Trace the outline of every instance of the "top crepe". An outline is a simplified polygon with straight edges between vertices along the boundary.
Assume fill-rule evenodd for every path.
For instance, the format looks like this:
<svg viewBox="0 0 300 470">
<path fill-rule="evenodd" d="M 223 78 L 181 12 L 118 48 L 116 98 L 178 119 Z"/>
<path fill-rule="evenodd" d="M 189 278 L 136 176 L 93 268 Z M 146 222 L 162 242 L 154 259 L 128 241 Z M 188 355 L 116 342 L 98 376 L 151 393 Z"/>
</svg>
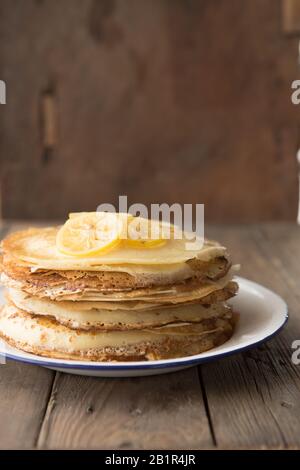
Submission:
<svg viewBox="0 0 300 470">
<path fill-rule="evenodd" d="M 56 243 L 56 237 L 59 227 L 53 227 L 49 228 L 36 228 L 17 232 L 7 237 L 2 243 L 2 248 L 4 253 L 16 259 L 16 261 L 32 269 L 77 270 L 102 271 L 104 265 L 109 266 L 132 265 L 139 266 L 146 270 L 168 269 L 185 263 L 191 260 L 196 259 L 203 261 L 209 261 L 217 257 L 227 257 L 225 248 L 217 243 L 211 241 L 205 240 L 202 248 L 194 249 L 187 248 L 187 239 L 176 240 L 174 239 L 168 240 L 165 245 L 145 250 L 131 247 L 120 246 L 108 252 L 91 257 L 78 258 L 62 254 L 57 250 Z"/>
</svg>

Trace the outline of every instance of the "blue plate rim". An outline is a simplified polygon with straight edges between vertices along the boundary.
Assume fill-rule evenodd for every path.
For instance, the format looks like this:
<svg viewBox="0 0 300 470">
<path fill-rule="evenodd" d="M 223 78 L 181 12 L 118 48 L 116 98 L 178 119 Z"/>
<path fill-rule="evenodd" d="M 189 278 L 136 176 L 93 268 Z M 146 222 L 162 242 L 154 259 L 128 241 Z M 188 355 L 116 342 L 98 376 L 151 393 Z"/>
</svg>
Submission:
<svg viewBox="0 0 300 470">
<path fill-rule="evenodd" d="M 169 369 L 181 367 L 188 367 L 198 364 L 202 364 L 215 361 L 256 347 L 265 342 L 269 341 L 278 334 L 286 326 L 289 316 L 288 308 L 287 304 L 282 297 L 270 289 L 260 284 L 243 277 L 236 276 L 237 279 L 240 279 L 257 287 L 262 288 L 280 299 L 283 303 L 285 310 L 283 314 L 283 320 L 281 325 L 276 330 L 257 341 L 247 345 L 224 352 L 216 353 L 215 355 L 201 358 L 201 357 L 183 358 L 177 361 L 172 359 L 167 360 L 148 363 L 144 361 L 139 364 L 122 363 L 122 364 L 89 364 L 79 363 L 74 360 L 74 364 L 68 363 L 59 363 L 54 360 L 50 362 L 32 358 L 22 357 L 6 352 L 4 355 L 0 350 L 0 357 L 19 362 L 34 365 L 38 365 L 44 367 L 61 369 L 110 371 L 114 371 L 121 370 L 128 371 L 152 369 Z M 44 359 L 42 355 L 40 359 Z"/>
</svg>

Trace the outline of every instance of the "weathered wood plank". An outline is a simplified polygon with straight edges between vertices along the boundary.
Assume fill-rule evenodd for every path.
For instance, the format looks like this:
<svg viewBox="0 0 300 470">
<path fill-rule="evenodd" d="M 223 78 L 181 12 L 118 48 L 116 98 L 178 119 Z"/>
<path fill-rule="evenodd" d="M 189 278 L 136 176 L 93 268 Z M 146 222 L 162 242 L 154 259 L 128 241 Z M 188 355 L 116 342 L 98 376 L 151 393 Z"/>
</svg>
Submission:
<svg viewBox="0 0 300 470">
<path fill-rule="evenodd" d="M 241 274 L 247 276 L 272 288 L 286 299 L 290 308 L 291 319 L 287 328 L 275 339 L 259 348 L 220 362 L 203 366 L 202 371 L 214 433 L 219 447 L 276 447 L 299 446 L 300 438 L 300 411 L 298 405 L 300 398 L 300 368 L 291 364 L 291 341 L 300 337 L 299 294 L 285 278 L 279 262 L 278 251 L 284 242 L 288 248 L 290 239 L 294 240 L 294 232 L 289 224 L 277 247 L 264 238 L 259 228 L 253 227 L 220 228 L 211 231 L 216 238 L 224 241 L 243 265 Z M 286 263 L 287 258 L 282 254 Z"/>
<path fill-rule="evenodd" d="M 43 368 L 19 363 L 7 360 L 6 364 L 0 365 L 0 431 L 0 449 L 14 448 L 18 448 L 22 449 L 35 447 L 37 439 L 47 406 L 49 396 L 54 378 L 54 372 Z M 4 224 L 0 237 L 10 230 L 14 230 L 15 226 L 11 226 Z"/>
<path fill-rule="evenodd" d="M 202 398 L 196 367 L 188 370 L 161 376 L 117 379 L 100 379 L 58 374 L 38 442 L 39 448 L 68 448 L 161 449 L 193 449 L 213 446 Z"/>
<path fill-rule="evenodd" d="M 300 4 L 298 0 L 282 0 L 282 24 L 284 32 L 287 33 L 300 34 Z"/>
<path fill-rule="evenodd" d="M 295 157 L 298 140 L 299 108 L 292 105 L 289 96 L 291 83 L 298 76 L 297 59 L 298 38 L 287 39 L 281 28 L 281 0 L 213 0 L 166 1 L 132 0 L 127 2 L 108 0 L 42 0 L 1 0 L 0 11 L 0 77 L 7 82 L 7 104 L 0 108 L 1 118 L 0 123 L 1 183 L 4 215 L 8 217 L 59 218 L 74 210 L 95 210 L 98 204 L 105 202 L 117 203 L 118 194 L 127 194 L 130 202 L 206 203 L 208 219 L 218 221 L 241 221 L 292 218 L 297 211 L 297 166 Z M 56 135 L 50 146 L 45 140 L 41 120 L 45 96 L 50 98 Z"/>
<path fill-rule="evenodd" d="M 0 419 L 1 423 L 0 432 L 0 449 L 17 449 L 34 448 L 36 444 L 37 438 L 47 405 L 54 375 L 53 371 L 34 366 L 17 363 L 9 360 L 7 363 L 0 365 L 0 393 L 1 397 L 0 408 Z"/>
</svg>

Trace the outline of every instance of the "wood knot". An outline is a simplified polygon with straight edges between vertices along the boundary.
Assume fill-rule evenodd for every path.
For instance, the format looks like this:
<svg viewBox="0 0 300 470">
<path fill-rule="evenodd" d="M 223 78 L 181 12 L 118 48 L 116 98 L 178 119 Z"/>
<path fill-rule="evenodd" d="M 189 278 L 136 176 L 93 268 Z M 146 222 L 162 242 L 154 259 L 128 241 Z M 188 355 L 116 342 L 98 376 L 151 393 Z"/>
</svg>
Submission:
<svg viewBox="0 0 300 470">
<path fill-rule="evenodd" d="M 285 408 L 289 408 L 289 409 L 293 407 L 293 404 L 285 401 L 282 401 L 281 404 L 281 406 Z"/>
<path fill-rule="evenodd" d="M 92 414 L 94 412 L 94 408 L 93 405 L 89 405 L 86 410 L 87 414 Z"/>
</svg>

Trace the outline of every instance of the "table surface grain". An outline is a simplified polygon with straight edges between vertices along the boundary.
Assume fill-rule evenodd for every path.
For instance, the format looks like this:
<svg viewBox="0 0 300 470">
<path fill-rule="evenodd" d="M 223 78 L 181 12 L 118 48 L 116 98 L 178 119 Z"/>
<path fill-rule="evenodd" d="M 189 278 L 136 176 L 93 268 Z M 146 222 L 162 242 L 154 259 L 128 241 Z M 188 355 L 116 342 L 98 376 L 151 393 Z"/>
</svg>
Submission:
<svg viewBox="0 0 300 470">
<path fill-rule="evenodd" d="M 291 358 L 293 341 L 300 338 L 300 291 L 299 287 L 300 271 L 300 228 L 294 224 L 284 223 L 271 223 L 261 225 L 209 226 L 205 234 L 226 244 L 233 255 L 233 261 L 241 263 L 241 275 L 263 284 L 279 293 L 288 303 L 290 314 L 288 325 L 276 338 L 259 347 L 217 362 L 166 375 L 141 378 L 110 379 L 75 376 L 10 361 L 0 367 L 0 448 L 126 449 L 279 448 L 300 448 L 300 366 L 293 365 Z M 26 225 L 26 223 L 3 223 L 1 230 L 1 236 Z"/>
</svg>

